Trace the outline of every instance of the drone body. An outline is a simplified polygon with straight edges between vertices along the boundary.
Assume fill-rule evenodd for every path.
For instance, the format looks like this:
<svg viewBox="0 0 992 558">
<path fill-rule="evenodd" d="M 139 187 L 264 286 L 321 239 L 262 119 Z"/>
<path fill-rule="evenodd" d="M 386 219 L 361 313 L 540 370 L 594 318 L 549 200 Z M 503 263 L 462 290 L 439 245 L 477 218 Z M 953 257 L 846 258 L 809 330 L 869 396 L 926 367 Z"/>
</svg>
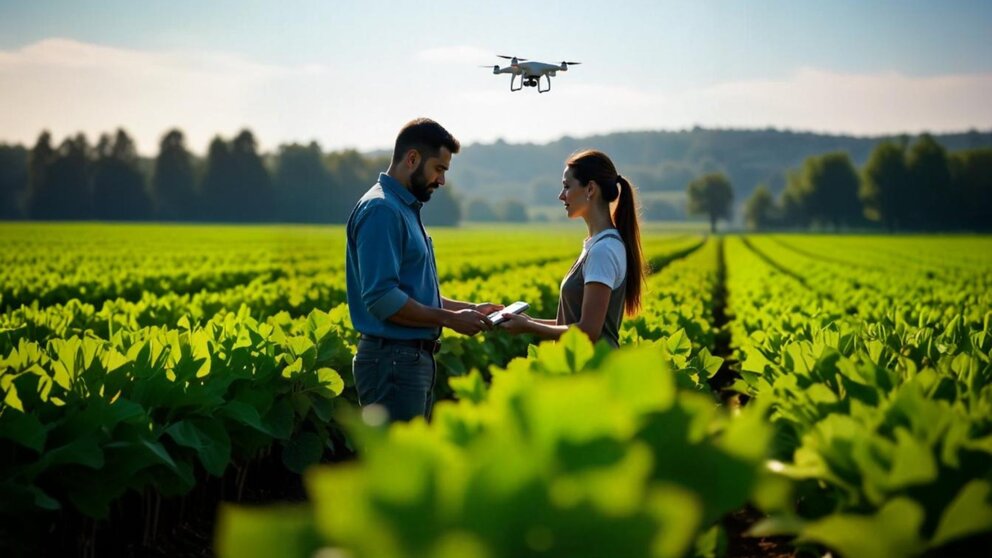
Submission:
<svg viewBox="0 0 992 558">
<path fill-rule="evenodd" d="M 559 64 L 554 64 L 529 60 L 510 56 L 498 55 L 498 57 L 510 60 L 510 64 L 502 68 L 497 65 L 492 66 L 494 75 L 511 74 L 510 91 L 518 91 L 526 87 L 537 87 L 539 93 L 549 92 L 551 88 L 551 77 L 556 76 L 558 71 L 567 71 L 570 65 L 580 64 L 580 62 L 569 62 L 563 61 Z M 542 76 L 546 81 L 546 87 L 542 88 L 541 83 Z M 520 75 L 520 83 L 515 87 L 516 77 Z"/>
</svg>

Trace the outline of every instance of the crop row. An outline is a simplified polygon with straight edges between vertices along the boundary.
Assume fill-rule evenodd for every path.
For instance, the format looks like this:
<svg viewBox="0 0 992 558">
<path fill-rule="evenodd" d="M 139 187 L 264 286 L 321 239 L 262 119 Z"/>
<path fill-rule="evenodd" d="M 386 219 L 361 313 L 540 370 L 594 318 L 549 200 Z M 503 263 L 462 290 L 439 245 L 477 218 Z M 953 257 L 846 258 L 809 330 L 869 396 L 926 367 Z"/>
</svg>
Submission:
<svg viewBox="0 0 992 558">
<path fill-rule="evenodd" d="M 693 548 L 715 550 L 721 534 L 713 522 L 744 503 L 758 486 L 770 433 L 757 407 L 733 419 L 713 401 L 705 382 L 723 362 L 710 354 L 714 335 L 711 322 L 718 267 L 718 242 L 713 240 L 676 250 L 660 271 L 650 277 L 642 315 L 625 323 L 621 339 L 636 348 L 610 354 L 602 345 L 595 347 L 575 328 L 558 342 L 533 346 L 527 356 L 490 369 L 491 384 L 478 368 L 448 381 L 458 400 L 438 403 L 431 424 L 420 421 L 386 428 L 372 411 L 353 416 L 348 424 L 362 449 L 361 461 L 313 470 L 307 478 L 312 507 L 272 510 L 228 509 L 222 518 L 217 550 L 223 555 L 260 555 L 278 550 L 283 555 L 309 556 L 322 546 L 341 546 L 357 557 L 448 556 L 679 556 Z"/>
<path fill-rule="evenodd" d="M 5 457 L 0 464 L 5 480 L 0 486 L 6 516 L 32 522 L 47 511 L 69 508 L 93 517 L 106 517 L 109 505 L 126 493 L 186 494 L 204 474 L 221 477 L 232 467 L 240 471 L 275 447 L 285 467 L 296 472 L 330 454 L 342 451 L 349 442 L 332 416 L 342 402 L 354 399 L 349 370 L 357 335 L 351 327 L 340 286 L 344 278 L 338 273 L 307 284 L 300 279 L 253 283 L 254 289 L 237 287 L 214 293 L 145 295 L 137 303 L 120 299 L 104 302 L 101 309 L 77 301 L 45 307 L 22 307 L 4 315 L 0 359 L 0 443 Z M 556 286 L 570 260 L 557 260 L 560 271 L 545 263 L 520 266 L 491 276 L 485 294 L 491 300 L 532 300 L 537 312 L 554 312 Z M 441 360 L 456 374 L 504 363 L 527 350 L 527 340 L 495 332 L 486 338 L 446 335 Z M 334 296 L 313 301 L 332 310 L 311 309 L 299 317 L 265 296 L 268 292 L 284 300 L 296 291 L 313 292 L 321 287 L 333 289 Z M 665 239 L 652 245 L 656 261 L 699 244 L 699 239 Z M 480 294 L 480 278 L 443 285 L 447 295 Z"/>
<path fill-rule="evenodd" d="M 777 496 L 759 502 L 771 516 L 756 533 L 796 535 L 798 542 L 820 543 L 847 556 L 907 556 L 966 542 L 968 538 L 992 530 L 989 473 L 992 469 L 992 329 L 992 313 L 985 290 L 961 289 L 982 280 L 983 271 L 959 274 L 961 282 L 943 288 L 923 271 L 891 273 L 868 288 L 857 279 L 871 274 L 785 250 L 766 239 L 727 240 L 728 285 L 732 339 L 742 369 L 738 389 L 771 409 L 770 420 L 776 432 L 771 468 L 785 483 Z"/>
</svg>

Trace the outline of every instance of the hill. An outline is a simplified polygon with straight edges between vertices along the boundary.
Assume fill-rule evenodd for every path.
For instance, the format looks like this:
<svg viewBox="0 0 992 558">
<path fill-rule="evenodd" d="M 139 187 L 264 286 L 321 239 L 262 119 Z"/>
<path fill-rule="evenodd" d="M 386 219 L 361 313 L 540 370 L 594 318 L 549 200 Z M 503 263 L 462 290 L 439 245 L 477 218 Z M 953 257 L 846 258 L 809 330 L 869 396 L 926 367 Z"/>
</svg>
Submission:
<svg viewBox="0 0 992 558">
<path fill-rule="evenodd" d="M 709 129 L 696 127 L 690 130 L 670 131 L 624 132 L 580 138 L 567 137 L 545 144 L 513 144 L 502 141 L 464 146 L 448 175 L 463 199 L 481 198 L 491 201 L 514 199 L 533 205 L 553 205 L 559 190 L 563 162 L 570 153 L 582 148 L 597 148 L 609 154 L 622 174 L 630 178 L 648 198 L 681 194 L 691 179 L 705 172 L 722 171 L 728 175 L 735 190 L 735 202 L 739 207 L 759 183 L 767 183 L 776 194 L 784 188 L 785 171 L 800 165 L 806 157 L 833 151 L 846 151 L 857 165 L 862 165 L 877 142 L 889 137 L 912 142 L 913 136 L 858 137 L 772 129 L 750 130 Z M 992 131 L 972 131 L 934 135 L 948 151 L 992 146 Z"/>
</svg>

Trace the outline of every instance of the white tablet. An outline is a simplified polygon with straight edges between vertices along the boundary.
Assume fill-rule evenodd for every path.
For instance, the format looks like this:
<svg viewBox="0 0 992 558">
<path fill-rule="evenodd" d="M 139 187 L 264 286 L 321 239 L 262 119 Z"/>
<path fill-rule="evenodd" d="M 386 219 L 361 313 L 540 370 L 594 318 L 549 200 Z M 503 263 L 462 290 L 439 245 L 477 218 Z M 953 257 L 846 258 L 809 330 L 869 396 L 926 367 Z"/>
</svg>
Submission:
<svg viewBox="0 0 992 558">
<path fill-rule="evenodd" d="M 506 313 L 519 314 L 525 311 L 529 308 L 529 304 L 522 301 L 517 301 L 501 310 L 494 312 L 487 316 L 490 321 L 495 325 L 497 325 L 505 320 L 502 315 Z"/>
</svg>

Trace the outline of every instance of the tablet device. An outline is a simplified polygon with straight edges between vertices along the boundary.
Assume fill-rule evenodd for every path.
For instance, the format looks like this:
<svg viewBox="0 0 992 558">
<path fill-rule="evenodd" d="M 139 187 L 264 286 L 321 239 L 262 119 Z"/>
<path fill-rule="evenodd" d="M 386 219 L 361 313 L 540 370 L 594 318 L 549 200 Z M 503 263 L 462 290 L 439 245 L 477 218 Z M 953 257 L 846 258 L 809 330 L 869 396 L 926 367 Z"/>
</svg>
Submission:
<svg viewBox="0 0 992 558">
<path fill-rule="evenodd" d="M 517 301 L 501 310 L 494 312 L 487 316 L 490 321 L 496 326 L 506 320 L 501 315 L 505 313 L 519 314 L 525 311 L 529 308 L 528 304 L 522 301 Z"/>
</svg>

